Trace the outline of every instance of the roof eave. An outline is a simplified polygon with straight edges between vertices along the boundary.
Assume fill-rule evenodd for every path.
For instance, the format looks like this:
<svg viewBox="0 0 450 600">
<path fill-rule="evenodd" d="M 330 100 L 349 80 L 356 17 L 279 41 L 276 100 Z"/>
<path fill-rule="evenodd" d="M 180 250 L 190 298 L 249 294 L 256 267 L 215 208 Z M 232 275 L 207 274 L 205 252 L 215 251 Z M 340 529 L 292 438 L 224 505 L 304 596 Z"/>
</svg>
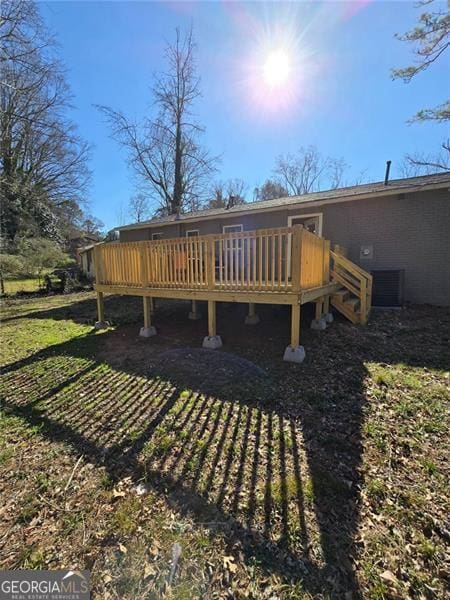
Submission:
<svg viewBox="0 0 450 600">
<path fill-rule="evenodd" d="M 203 216 L 195 215 L 177 220 L 171 221 L 148 221 L 145 223 L 139 223 L 116 227 L 112 231 L 125 231 L 150 228 L 159 226 L 164 227 L 172 224 L 181 223 L 188 223 L 221 218 L 228 218 L 236 216 L 241 216 L 255 212 L 270 212 L 286 208 L 295 207 L 301 205 L 310 205 L 317 206 L 356 200 L 370 199 L 376 197 L 382 197 L 404 193 L 415 193 L 421 191 L 431 191 L 437 189 L 441 189 L 450 186 L 450 180 L 429 184 L 425 184 L 408 187 L 399 186 L 391 189 L 387 184 L 386 189 L 341 196 L 337 195 L 329 198 L 315 199 L 310 200 L 306 199 L 278 205 L 258 208 L 243 208 L 255 205 L 251 203 L 246 205 L 242 205 L 242 209 L 236 210 L 229 212 L 218 213 Z"/>
</svg>

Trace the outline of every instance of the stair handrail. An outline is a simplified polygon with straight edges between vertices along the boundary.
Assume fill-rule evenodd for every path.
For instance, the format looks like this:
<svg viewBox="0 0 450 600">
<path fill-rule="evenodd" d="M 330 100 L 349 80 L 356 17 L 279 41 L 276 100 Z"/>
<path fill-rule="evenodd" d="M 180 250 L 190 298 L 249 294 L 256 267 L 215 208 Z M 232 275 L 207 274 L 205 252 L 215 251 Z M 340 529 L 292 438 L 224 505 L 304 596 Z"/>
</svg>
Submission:
<svg viewBox="0 0 450 600">
<path fill-rule="evenodd" d="M 366 271 L 343 255 L 332 250 L 330 250 L 331 257 L 335 260 L 337 259 L 344 267 L 348 265 L 348 270 L 352 271 L 357 271 L 360 275 L 365 277 L 368 279 L 372 278 L 371 274 Z"/>
<path fill-rule="evenodd" d="M 372 275 L 339 253 L 330 250 L 330 255 L 334 262 L 334 267 L 331 273 L 331 277 L 345 287 L 359 298 L 360 304 L 361 323 L 366 324 L 371 308 L 372 286 L 373 280 Z M 358 287 L 351 282 L 347 281 L 344 274 L 340 273 L 337 269 L 341 268 L 348 272 L 353 278 L 357 280 Z"/>
</svg>

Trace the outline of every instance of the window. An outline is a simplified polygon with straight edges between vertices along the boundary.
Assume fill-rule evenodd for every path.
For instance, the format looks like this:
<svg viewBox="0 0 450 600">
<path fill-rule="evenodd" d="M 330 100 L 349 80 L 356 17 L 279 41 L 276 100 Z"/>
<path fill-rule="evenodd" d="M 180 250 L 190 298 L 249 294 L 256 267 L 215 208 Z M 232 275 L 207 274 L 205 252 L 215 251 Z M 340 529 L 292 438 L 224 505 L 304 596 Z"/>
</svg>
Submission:
<svg viewBox="0 0 450 600">
<path fill-rule="evenodd" d="M 186 233 L 186 237 L 195 237 L 199 236 L 199 230 L 187 230 Z"/>
<path fill-rule="evenodd" d="M 161 232 L 154 232 L 156 233 L 152 233 L 152 240 L 158 240 L 163 238 L 163 233 Z"/>
<path fill-rule="evenodd" d="M 223 232 L 224 234 L 229 233 L 233 233 L 242 232 L 243 230 L 243 226 L 242 224 L 238 224 L 236 225 L 229 225 L 223 226 Z"/>
</svg>

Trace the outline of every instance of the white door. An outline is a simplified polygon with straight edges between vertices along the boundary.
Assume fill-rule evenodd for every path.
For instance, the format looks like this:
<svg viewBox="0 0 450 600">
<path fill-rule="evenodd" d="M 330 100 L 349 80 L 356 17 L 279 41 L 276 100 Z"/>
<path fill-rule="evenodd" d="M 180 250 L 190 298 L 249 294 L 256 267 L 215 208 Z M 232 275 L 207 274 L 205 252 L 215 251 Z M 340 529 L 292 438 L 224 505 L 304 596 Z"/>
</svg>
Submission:
<svg viewBox="0 0 450 600">
<path fill-rule="evenodd" d="M 300 224 L 306 229 L 311 232 L 319 236 L 322 236 L 322 225 L 323 217 L 322 213 L 317 213 L 315 214 L 301 215 L 288 217 L 288 225 L 289 227 Z"/>
</svg>

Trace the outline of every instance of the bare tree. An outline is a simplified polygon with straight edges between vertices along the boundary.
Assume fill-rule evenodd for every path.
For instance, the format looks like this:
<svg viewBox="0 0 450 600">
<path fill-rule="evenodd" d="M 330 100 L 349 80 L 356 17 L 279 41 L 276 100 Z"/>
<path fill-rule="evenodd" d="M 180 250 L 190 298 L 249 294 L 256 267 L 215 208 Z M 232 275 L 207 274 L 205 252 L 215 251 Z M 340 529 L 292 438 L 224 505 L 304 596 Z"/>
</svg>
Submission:
<svg viewBox="0 0 450 600">
<path fill-rule="evenodd" d="M 37 234 L 56 238 L 60 237 L 59 216 L 62 205 L 67 218 L 67 207 L 73 206 L 82 201 L 90 175 L 87 166 L 89 147 L 77 134 L 75 125 L 64 117 L 70 101 L 70 93 L 65 80 L 63 67 L 57 58 L 54 40 L 43 24 L 34 4 L 23 0 L 5 0 L 1 5 L 0 34 L 1 43 L 0 118 L 0 182 L 3 196 L 1 220 L 1 231 L 3 236 L 11 240 L 19 233 L 30 230 Z M 75 209 L 74 218 L 78 215 Z"/>
<path fill-rule="evenodd" d="M 47 49 L 51 49 L 54 44 L 54 39 L 44 27 L 35 3 L 31 1 L 11 0 L 6 0 L 1 4 L 0 23 L 0 63 L 14 62 L 32 69 L 34 65 L 36 55 Z M 34 33 L 30 37 L 30 30 Z"/>
<path fill-rule="evenodd" d="M 345 185 L 344 178 L 344 174 L 348 167 L 348 166 L 343 159 L 336 159 L 328 158 L 328 166 L 327 173 L 329 182 L 328 187 L 331 189 L 336 189 Z"/>
<path fill-rule="evenodd" d="M 198 207 L 208 179 L 214 169 L 215 160 L 198 143 L 198 137 L 203 130 L 194 120 L 192 110 L 194 102 L 200 95 L 199 79 L 196 74 L 195 55 L 195 44 L 191 30 L 183 37 L 177 28 L 175 44 L 166 46 L 167 71 L 157 79 L 153 89 L 154 103 L 157 115 L 153 118 L 146 118 L 141 125 L 133 122 L 121 112 L 105 106 L 98 106 L 111 125 L 113 138 L 126 148 L 131 166 L 138 178 L 148 185 L 153 198 L 157 199 L 159 206 L 158 214 L 175 214 L 187 209 L 191 210 Z"/>
<path fill-rule="evenodd" d="M 356 186 L 361 185 L 368 182 L 368 169 L 366 168 L 358 172 L 353 181 L 352 185 Z"/>
<path fill-rule="evenodd" d="M 236 205 L 244 204 L 246 202 L 245 195 L 247 187 L 244 181 L 238 178 L 234 178 L 224 182 L 219 181 L 214 184 L 211 191 L 211 197 L 207 204 L 207 208 L 230 208 Z"/>
<path fill-rule="evenodd" d="M 229 179 L 226 184 L 226 188 L 229 200 L 229 207 L 239 204 L 242 204 L 246 202 L 245 198 L 247 190 L 247 186 L 243 180 L 238 178 Z"/>
<path fill-rule="evenodd" d="M 116 223 L 120 226 L 121 226 L 125 225 L 128 219 L 128 210 L 126 204 L 122 199 L 116 207 L 115 214 Z"/>
<path fill-rule="evenodd" d="M 102 238 L 102 231 L 104 227 L 104 223 L 99 219 L 92 215 L 87 214 L 82 221 L 81 226 L 82 231 L 88 234 L 91 234 Z"/>
<path fill-rule="evenodd" d="M 322 156 L 314 145 L 306 148 L 301 147 L 295 155 L 290 154 L 283 156 L 279 156 L 276 160 L 276 164 L 273 172 L 279 185 L 287 191 L 289 195 L 300 195 L 320 190 L 325 188 L 332 189 L 340 186 L 342 182 L 343 174 L 347 166 L 342 159 L 334 159 Z"/>
<path fill-rule="evenodd" d="M 265 181 L 265 183 L 260 186 L 256 187 L 254 191 L 254 201 L 262 201 L 274 199 L 284 197 L 289 195 L 288 192 L 282 185 L 275 181 L 269 179 Z"/>
<path fill-rule="evenodd" d="M 211 196 L 206 205 L 207 208 L 225 208 L 227 203 L 227 199 L 225 190 L 223 182 L 215 182 L 212 187 L 210 195 Z"/>
<path fill-rule="evenodd" d="M 430 154 L 419 152 L 405 155 L 405 156 L 400 168 L 401 172 L 404 177 L 411 177 L 423 175 L 428 175 L 436 173 L 450 171 L 450 153 L 444 149 L 439 154 Z"/>
<path fill-rule="evenodd" d="M 131 197 L 129 203 L 129 213 L 132 220 L 139 223 L 148 218 L 150 209 L 148 198 L 144 194 L 140 193 Z"/>
</svg>

